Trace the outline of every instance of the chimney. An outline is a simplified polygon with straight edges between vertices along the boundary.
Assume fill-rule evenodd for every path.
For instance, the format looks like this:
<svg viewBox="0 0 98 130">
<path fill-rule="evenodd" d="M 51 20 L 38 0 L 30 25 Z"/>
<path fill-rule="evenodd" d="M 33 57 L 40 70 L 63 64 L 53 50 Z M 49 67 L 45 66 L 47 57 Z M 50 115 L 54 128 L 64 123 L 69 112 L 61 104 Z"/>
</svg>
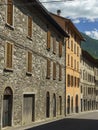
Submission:
<svg viewBox="0 0 98 130">
<path fill-rule="evenodd" d="M 57 10 L 57 15 L 60 16 L 61 12 L 61 10 Z"/>
</svg>

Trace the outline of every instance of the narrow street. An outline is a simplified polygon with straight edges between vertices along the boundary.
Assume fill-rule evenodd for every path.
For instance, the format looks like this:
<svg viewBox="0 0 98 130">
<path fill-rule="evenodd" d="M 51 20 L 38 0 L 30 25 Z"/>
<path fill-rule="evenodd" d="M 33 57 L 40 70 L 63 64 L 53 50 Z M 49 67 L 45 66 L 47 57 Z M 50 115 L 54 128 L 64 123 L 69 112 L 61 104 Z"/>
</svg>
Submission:
<svg viewBox="0 0 98 130">
<path fill-rule="evenodd" d="M 26 130 L 98 130 L 98 111 L 94 112 L 82 113 L 78 115 L 74 115 L 67 118 L 63 120 L 58 121 L 50 123 L 36 127 L 28 129 Z"/>
</svg>

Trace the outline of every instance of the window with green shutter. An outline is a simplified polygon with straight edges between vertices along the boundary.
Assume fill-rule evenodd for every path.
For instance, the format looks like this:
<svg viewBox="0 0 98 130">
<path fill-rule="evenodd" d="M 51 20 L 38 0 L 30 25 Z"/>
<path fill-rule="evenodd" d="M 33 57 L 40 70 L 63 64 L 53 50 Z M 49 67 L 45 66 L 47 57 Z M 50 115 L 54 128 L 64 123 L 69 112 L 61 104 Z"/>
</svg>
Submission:
<svg viewBox="0 0 98 130">
<path fill-rule="evenodd" d="M 13 24 L 13 5 L 12 0 L 7 0 L 7 23 L 12 26 Z"/>
</svg>

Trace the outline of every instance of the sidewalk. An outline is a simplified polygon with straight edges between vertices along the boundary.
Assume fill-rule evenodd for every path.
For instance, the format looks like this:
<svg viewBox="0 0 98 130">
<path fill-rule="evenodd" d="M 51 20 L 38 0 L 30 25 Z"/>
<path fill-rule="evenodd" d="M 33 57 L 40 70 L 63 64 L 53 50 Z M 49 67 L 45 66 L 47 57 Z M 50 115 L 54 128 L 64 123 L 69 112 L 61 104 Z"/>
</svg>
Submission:
<svg viewBox="0 0 98 130">
<path fill-rule="evenodd" d="M 31 124 L 23 126 L 15 127 L 10 127 L 12 128 L 8 127 L 7 127 L 2 130 L 24 130 L 29 129 L 29 128 L 38 126 L 49 123 L 61 120 L 63 119 L 76 118 L 80 115 L 88 114 L 89 113 L 98 112 L 98 110 L 93 110 L 95 111 L 86 111 L 78 113 L 74 113 L 66 116 L 62 118 L 59 117 L 55 118 L 54 117 L 54 121 L 52 117 L 52 119 L 47 119 L 42 121 L 42 120 L 35 122 L 34 122 Z"/>
</svg>

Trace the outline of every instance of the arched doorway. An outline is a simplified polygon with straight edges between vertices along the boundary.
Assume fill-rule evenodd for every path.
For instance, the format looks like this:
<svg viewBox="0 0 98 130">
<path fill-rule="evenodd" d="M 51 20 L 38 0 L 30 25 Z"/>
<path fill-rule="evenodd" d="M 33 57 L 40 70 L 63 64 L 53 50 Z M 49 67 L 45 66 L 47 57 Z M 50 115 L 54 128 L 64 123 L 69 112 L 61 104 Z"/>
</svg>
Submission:
<svg viewBox="0 0 98 130">
<path fill-rule="evenodd" d="M 3 101 L 3 111 L 2 124 L 3 127 L 10 126 L 12 125 L 12 105 L 13 93 L 10 87 L 7 87 L 4 92 Z"/>
<path fill-rule="evenodd" d="M 56 117 L 56 96 L 57 95 L 53 94 L 53 117 Z"/>
<path fill-rule="evenodd" d="M 68 96 L 67 99 L 67 114 L 70 114 L 70 96 Z"/>
<path fill-rule="evenodd" d="M 73 97 L 71 97 L 71 113 L 73 113 Z"/>
<path fill-rule="evenodd" d="M 59 114 L 62 115 L 62 98 L 63 97 L 59 96 Z"/>
<path fill-rule="evenodd" d="M 50 95 L 48 91 L 46 94 L 46 117 L 49 118 L 50 114 Z"/>
<path fill-rule="evenodd" d="M 79 110 L 77 109 L 79 109 L 78 106 L 78 95 L 76 95 L 76 112 L 77 114 Z"/>
</svg>

